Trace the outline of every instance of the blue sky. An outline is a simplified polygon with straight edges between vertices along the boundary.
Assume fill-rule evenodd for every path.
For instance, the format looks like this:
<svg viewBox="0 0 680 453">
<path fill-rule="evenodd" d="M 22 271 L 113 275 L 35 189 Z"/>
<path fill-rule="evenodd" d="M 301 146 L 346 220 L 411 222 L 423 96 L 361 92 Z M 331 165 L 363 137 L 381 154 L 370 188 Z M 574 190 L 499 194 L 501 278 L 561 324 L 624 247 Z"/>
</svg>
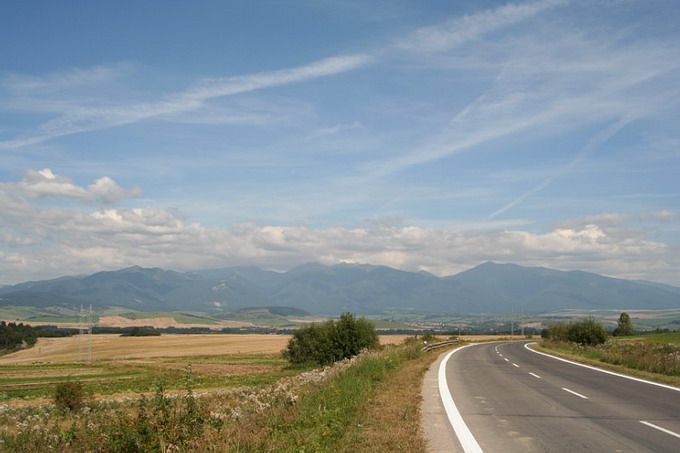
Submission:
<svg viewBox="0 0 680 453">
<path fill-rule="evenodd" d="M 361 262 L 448 275 L 490 260 L 567 270 L 578 269 L 624 278 L 641 278 L 674 284 L 680 283 L 680 28 L 680 10 L 674 0 L 384 1 L 178 1 L 57 2 L 28 0 L 0 5 L 0 284 L 138 265 L 183 270 L 240 265 L 282 270 L 307 262 Z"/>
</svg>

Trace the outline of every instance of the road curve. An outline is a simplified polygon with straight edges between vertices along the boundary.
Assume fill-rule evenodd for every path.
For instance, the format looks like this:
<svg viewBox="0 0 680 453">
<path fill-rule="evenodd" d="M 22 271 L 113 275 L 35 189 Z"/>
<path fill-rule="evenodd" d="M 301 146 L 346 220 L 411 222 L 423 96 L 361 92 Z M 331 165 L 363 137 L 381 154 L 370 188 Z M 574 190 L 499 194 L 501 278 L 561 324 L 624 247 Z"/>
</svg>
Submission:
<svg viewBox="0 0 680 453">
<path fill-rule="evenodd" d="M 451 446 L 451 451 L 520 452 L 575 452 L 579 451 L 644 452 L 667 452 L 680 451 L 680 389 L 653 385 L 579 366 L 542 355 L 525 348 L 526 342 L 498 342 L 478 344 L 456 350 L 444 357 L 438 378 L 441 393 L 444 406 L 447 406 L 447 392 L 451 394 L 451 404 L 459 414 L 459 418 L 447 407 L 446 411 L 460 442 Z M 470 441 L 464 429 L 469 429 Z"/>
</svg>

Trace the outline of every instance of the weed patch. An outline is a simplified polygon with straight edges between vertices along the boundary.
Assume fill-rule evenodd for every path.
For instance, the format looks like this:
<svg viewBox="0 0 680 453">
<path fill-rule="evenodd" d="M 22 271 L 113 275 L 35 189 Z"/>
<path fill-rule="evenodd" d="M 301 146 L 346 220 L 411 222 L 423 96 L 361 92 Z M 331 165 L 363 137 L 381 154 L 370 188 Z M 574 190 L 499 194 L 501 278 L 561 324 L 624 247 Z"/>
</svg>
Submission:
<svg viewBox="0 0 680 453">
<path fill-rule="evenodd" d="M 605 365 L 609 368 L 624 372 L 633 372 L 644 373 L 636 375 L 646 378 L 676 385 L 680 384 L 680 346 L 675 344 L 669 344 L 641 341 L 619 340 L 611 340 L 604 344 L 597 346 L 582 346 L 571 343 L 563 342 L 544 341 L 539 344 L 539 348 L 558 355 L 565 355 L 569 357 L 584 360 L 595 365 Z"/>
</svg>

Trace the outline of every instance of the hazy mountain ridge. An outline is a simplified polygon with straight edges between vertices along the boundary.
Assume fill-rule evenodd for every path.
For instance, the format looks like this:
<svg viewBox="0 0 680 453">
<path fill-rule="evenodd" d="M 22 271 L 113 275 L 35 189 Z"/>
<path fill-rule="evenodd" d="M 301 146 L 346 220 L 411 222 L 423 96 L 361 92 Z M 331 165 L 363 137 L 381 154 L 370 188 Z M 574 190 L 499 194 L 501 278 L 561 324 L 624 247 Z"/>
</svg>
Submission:
<svg viewBox="0 0 680 453">
<path fill-rule="evenodd" d="M 24 283 L 0 288 L 0 305 L 42 306 L 91 304 L 95 306 L 118 306 L 141 310 L 188 310 L 209 312 L 228 311 L 260 306 L 290 306 L 317 314 L 336 314 L 346 311 L 367 314 L 389 310 L 446 313 L 482 312 L 501 313 L 520 310 L 537 313 L 568 308 L 659 309 L 680 307 L 680 288 L 648 282 L 622 280 L 580 271 L 565 272 L 546 268 L 535 268 L 488 262 L 455 275 L 441 278 L 428 273 L 403 271 L 384 266 L 348 264 L 344 263 L 332 266 L 308 264 L 280 273 L 252 267 L 235 267 L 205 270 L 185 273 L 155 268 L 147 269 L 136 266 L 109 272 L 99 272 L 88 276 L 64 277 L 52 280 Z"/>
</svg>

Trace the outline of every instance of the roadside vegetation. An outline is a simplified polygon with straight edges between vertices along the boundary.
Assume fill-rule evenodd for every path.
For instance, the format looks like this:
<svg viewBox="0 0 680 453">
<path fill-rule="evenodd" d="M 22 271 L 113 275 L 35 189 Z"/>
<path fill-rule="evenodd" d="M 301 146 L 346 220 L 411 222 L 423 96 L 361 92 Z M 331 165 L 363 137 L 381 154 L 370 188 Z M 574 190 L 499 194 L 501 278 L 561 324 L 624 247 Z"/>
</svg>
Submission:
<svg viewBox="0 0 680 453">
<path fill-rule="evenodd" d="M 244 387 L 203 394 L 193 388 L 193 373 L 184 373 L 185 390 L 178 394 L 169 394 L 162 380 L 156 381 L 154 394 L 143 398 L 93 401 L 83 389 L 70 384 L 54 397 L 54 405 L 3 410 L 0 414 L 0 440 L 3 451 L 108 451 L 115 452 L 178 451 L 353 451 L 426 451 L 420 429 L 419 397 L 421 377 L 437 353 L 421 353 L 422 341 L 412 340 L 405 344 L 369 351 L 322 368 L 297 370 L 297 374 L 264 386 Z"/>
<path fill-rule="evenodd" d="M 323 344 L 335 344 L 334 351 L 369 345 L 358 353 L 321 367 L 308 360 L 292 364 L 280 355 L 262 354 L 192 357 L 192 367 L 182 367 L 187 357 L 172 358 L 177 367 L 168 367 L 168 357 L 150 384 L 151 374 L 144 374 L 148 392 L 107 399 L 95 398 L 87 374 L 90 367 L 83 365 L 81 378 L 63 375 L 63 381 L 44 383 L 51 387 L 50 403 L 37 406 L 13 407 L 0 405 L 0 451 L 124 452 L 175 451 L 279 451 L 283 452 L 316 451 L 396 451 L 425 452 L 425 443 L 420 428 L 420 388 L 423 374 L 439 353 L 422 353 L 423 339 L 412 337 L 401 344 L 379 347 L 370 333 L 371 324 L 349 315 L 334 323 L 324 323 L 332 340 Z M 203 390 L 207 374 L 199 371 L 202 365 L 218 365 L 219 361 L 230 362 L 241 356 L 248 356 L 251 363 L 259 359 L 264 367 L 275 363 L 265 372 L 253 372 L 242 375 L 240 384 L 208 392 Z"/>
<path fill-rule="evenodd" d="M 320 365 L 327 365 L 334 362 L 357 355 L 364 349 L 376 349 L 379 345 L 379 340 L 373 324 L 363 318 L 357 319 L 352 313 L 343 313 L 338 321 L 329 320 L 321 324 L 314 324 L 297 329 L 290 340 L 286 349 L 283 353 L 284 357 L 294 363 L 314 362 Z"/>
<path fill-rule="evenodd" d="M 603 329 L 596 321 L 589 319 L 576 323 L 566 324 L 562 323 L 551 326 L 542 332 L 543 341 L 538 345 L 539 349 L 564 357 L 653 380 L 679 386 L 680 382 L 680 332 L 673 333 L 653 334 L 638 336 L 630 335 L 632 328 L 629 317 L 622 313 L 616 332 L 618 336 L 612 337 L 602 336 Z"/>
</svg>

